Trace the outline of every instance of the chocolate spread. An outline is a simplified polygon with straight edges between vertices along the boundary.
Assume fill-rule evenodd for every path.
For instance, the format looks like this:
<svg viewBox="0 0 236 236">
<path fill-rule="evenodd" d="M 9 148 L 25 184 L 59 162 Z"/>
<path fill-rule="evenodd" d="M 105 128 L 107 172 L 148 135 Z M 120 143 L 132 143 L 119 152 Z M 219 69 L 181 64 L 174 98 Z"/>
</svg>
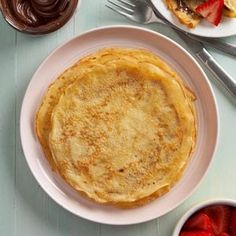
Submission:
<svg viewBox="0 0 236 236">
<path fill-rule="evenodd" d="M 0 4 L 2 12 L 6 20 L 14 27 L 20 31 L 33 34 L 43 34 L 48 33 L 54 31 L 64 25 L 71 17 L 75 10 L 77 6 L 78 0 L 0 0 L 1 4 Z"/>
<path fill-rule="evenodd" d="M 192 15 L 193 15 L 197 14 L 191 10 L 186 4 L 184 0 L 177 0 L 177 6 L 178 10 L 180 10 Z"/>
</svg>

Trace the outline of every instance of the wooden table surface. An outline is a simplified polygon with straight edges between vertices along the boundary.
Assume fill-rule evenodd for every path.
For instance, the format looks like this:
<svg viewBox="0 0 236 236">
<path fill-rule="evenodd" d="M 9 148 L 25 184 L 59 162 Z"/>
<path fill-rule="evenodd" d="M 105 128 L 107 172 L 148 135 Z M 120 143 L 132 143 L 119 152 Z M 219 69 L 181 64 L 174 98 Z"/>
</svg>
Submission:
<svg viewBox="0 0 236 236">
<path fill-rule="evenodd" d="M 0 236 L 43 236 L 72 236 L 77 235 L 96 236 L 116 236 L 120 235 L 135 236 L 170 236 L 175 225 L 180 216 L 192 205 L 207 199 L 224 197 L 236 199 L 236 106 L 216 83 L 211 75 L 207 73 L 214 90 L 219 108 L 220 120 L 220 134 L 219 145 L 213 162 L 206 176 L 192 196 L 177 208 L 164 216 L 149 222 L 130 226 L 111 226 L 94 223 L 75 216 L 65 210 L 48 197 L 46 193 L 41 189 L 29 170 L 22 151 L 19 133 L 19 118 L 22 100 L 28 84 L 38 66 L 53 49 L 67 40 L 87 30 L 101 26 L 117 24 L 133 24 L 105 8 L 105 0 L 83 0 L 71 21 L 58 31 L 41 37 L 34 37 L 17 32 L 6 23 L 4 19 L 0 16 L 0 116 Z M 209 48 L 210 52 L 236 81 L 236 59 Z M 183 43 L 173 31 L 164 26 L 154 24 L 145 27 L 164 34 L 173 39 L 185 47 Z M 236 44 L 236 36 L 225 40 Z"/>
</svg>

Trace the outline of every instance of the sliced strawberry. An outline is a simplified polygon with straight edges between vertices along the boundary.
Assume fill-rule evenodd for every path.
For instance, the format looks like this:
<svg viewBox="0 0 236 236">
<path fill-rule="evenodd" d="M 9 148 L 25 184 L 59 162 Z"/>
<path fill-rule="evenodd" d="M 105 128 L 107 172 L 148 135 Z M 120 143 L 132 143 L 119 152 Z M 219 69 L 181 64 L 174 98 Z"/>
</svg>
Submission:
<svg viewBox="0 0 236 236">
<path fill-rule="evenodd" d="M 203 231 L 195 230 L 193 231 L 182 231 L 179 236 L 214 236 L 214 234 L 209 232 Z"/>
<path fill-rule="evenodd" d="M 210 218 L 212 222 L 212 225 L 214 234 L 218 235 L 223 232 L 228 232 L 229 227 L 230 213 L 230 207 L 225 205 L 214 205 L 205 208 L 201 210 L 201 212 L 207 214 Z"/>
<path fill-rule="evenodd" d="M 213 233 L 212 223 L 210 218 L 207 214 L 203 213 L 200 212 L 190 217 L 186 222 L 183 227 L 184 230 L 203 230 L 208 232 L 212 232 Z"/>
<path fill-rule="evenodd" d="M 220 23 L 222 16 L 224 5 L 224 0 L 207 0 L 207 1 L 201 4 L 195 9 L 197 13 L 198 13 L 208 20 L 208 21 L 217 26 Z"/>
<path fill-rule="evenodd" d="M 231 212 L 231 214 L 229 226 L 229 231 L 231 236 L 236 236 L 236 208 L 233 208 Z"/>
<path fill-rule="evenodd" d="M 224 232 L 223 232 L 218 235 L 220 236 L 230 236 L 228 233 Z"/>
</svg>

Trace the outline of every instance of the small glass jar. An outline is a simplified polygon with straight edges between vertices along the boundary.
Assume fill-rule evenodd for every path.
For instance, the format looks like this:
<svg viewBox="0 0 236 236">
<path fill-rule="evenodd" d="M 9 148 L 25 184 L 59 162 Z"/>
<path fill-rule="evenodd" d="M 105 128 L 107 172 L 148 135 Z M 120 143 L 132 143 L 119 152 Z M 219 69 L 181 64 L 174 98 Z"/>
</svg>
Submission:
<svg viewBox="0 0 236 236">
<path fill-rule="evenodd" d="M 68 22 L 77 8 L 78 0 L 0 0 L 0 9 L 6 21 L 13 27 L 19 31 L 25 33 L 36 35 L 40 35 L 49 33 L 54 31 L 58 29 Z"/>
</svg>

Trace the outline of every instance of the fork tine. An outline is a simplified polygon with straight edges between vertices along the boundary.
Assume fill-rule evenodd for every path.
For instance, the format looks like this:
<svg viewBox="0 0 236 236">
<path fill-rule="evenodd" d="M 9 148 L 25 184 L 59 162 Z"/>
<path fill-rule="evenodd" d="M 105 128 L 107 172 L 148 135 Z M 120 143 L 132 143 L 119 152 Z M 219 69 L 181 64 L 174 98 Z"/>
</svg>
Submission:
<svg viewBox="0 0 236 236">
<path fill-rule="evenodd" d="M 135 4 L 128 2 L 127 2 L 123 0 L 116 0 L 123 4 L 129 7 L 135 7 Z"/>
<path fill-rule="evenodd" d="M 107 2 L 108 2 L 112 5 L 116 7 L 121 11 L 126 11 L 128 15 L 129 13 L 129 16 L 132 12 L 133 14 L 133 10 L 125 6 L 121 5 L 118 4 L 110 0 L 107 0 Z"/>
<path fill-rule="evenodd" d="M 130 18 L 132 16 L 130 14 L 123 12 L 125 11 L 119 10 L 117 8 L 110 6 L 106 4 L 105 5 L 106 7 L 110 9 L 116 13 L 117 13 L 126 17 L 126 18 Z"/>
</svg>

